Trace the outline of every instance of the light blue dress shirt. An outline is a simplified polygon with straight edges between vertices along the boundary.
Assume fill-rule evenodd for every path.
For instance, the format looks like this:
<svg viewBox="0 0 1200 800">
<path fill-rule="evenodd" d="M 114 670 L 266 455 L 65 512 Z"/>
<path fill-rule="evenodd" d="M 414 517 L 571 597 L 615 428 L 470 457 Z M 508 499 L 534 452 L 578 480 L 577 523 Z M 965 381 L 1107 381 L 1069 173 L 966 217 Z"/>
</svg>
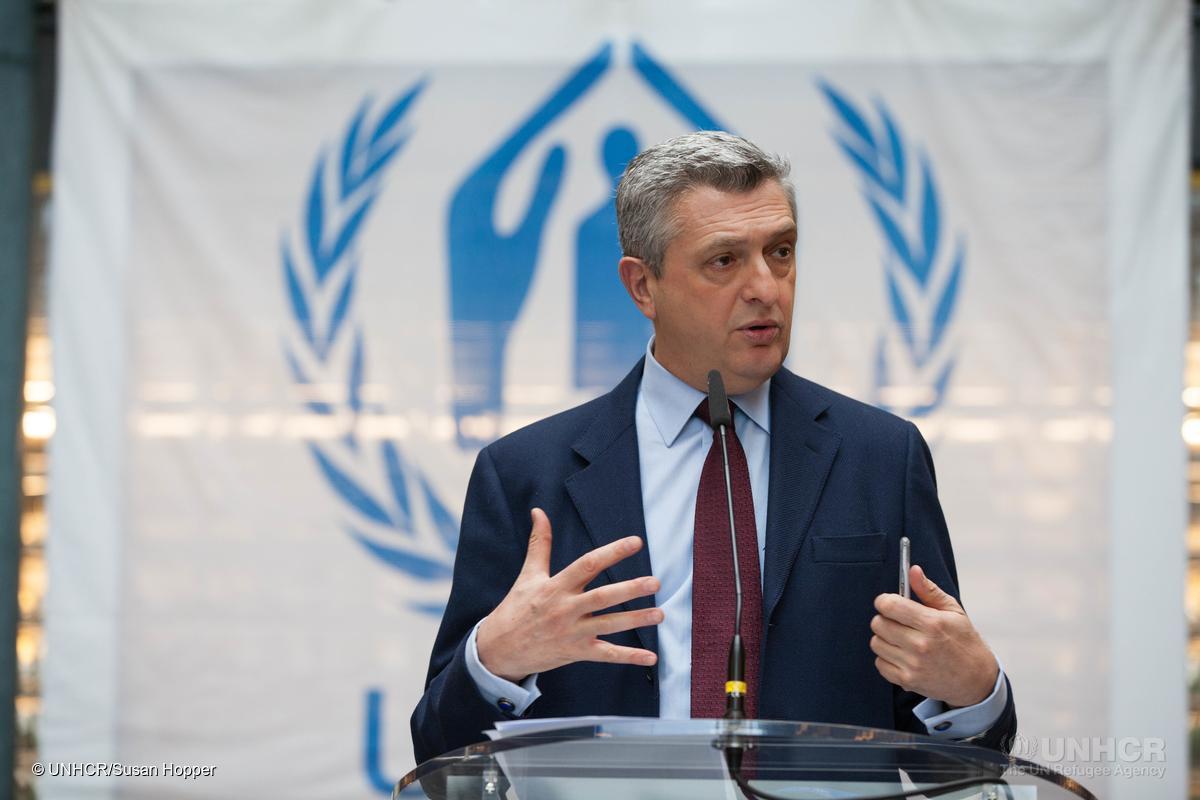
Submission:
<svg viewBox="0 0 1200 800">
<path fill-rule="evenodd" d="M 653 338 L 649 343 L 635 411 L 647 544 L 653 571 L 661 585 L 655 598 L 665 617 L 658 627 L 660 718 L 690 718 L 691 695 L 692 550 L 696 494 L 703 465 L 712 441 L 712 429 L 693 413 L 705 395 L 668 372 L 653 356 Z M 755 514 L 760 561 L 764 554 L 770 449 L 769 381 L 748 393 L 731 397 L 735 405 L 734 426 L 747 457 Z M 941 701 L 927 699 L 913 709 L 931 735 L 962 740 L 985 732 L 998 720 L 1007 701 L 1007 685 L 1001 668 L 991 695 L 976 706 L 947 710 Z M 493 675 L 479 662 L 475 626 L 467 643 L 467 669 L 483 696 L 495 705 L 512 705 L 512 714 L 521 715 L 540 695 L 534 674 L 517 684 Z"/>
</svg>

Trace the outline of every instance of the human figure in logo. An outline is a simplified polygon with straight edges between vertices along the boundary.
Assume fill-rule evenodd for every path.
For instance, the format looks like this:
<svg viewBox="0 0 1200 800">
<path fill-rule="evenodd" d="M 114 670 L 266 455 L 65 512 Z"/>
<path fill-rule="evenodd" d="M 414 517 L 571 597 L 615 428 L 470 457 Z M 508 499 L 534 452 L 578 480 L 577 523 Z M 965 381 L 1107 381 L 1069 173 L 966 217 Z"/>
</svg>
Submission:
<svg viewBox="0 0 1200 800">
<path fill-rule="evenodd" d="M 576 311 L 574 382 L 576 388 L 598 390 L 611 388 L 627 372 L 629 364 L 638 359 L 652 331 L 650 324 L 629 301 L 623 286 L 613 279 L 613 266 L 622 257 L 617 232 L 615 207 L 609 194 L 594 212 L 581 223 L 576 238 Z M 601 148 L 601 157 L 614 194 L 626 165 L 640 150 L 636 137 L 628 127 L 618 126 L 608 131 Z"/>
<path fill-rule="evenodd" d="M 596 83 L 611 64 L 611 45 L 606 45 L 576 70 L 510 135 L 468 175 L 451 200 L 448 223 L 454 386 L 453 405 L 460 447 L 482 446 L 488 438 L 463 433 L 463 417 L 496 414 L 501 410 L 505 352 L 510 333 L 531 284 L 548 215 L 558 195 L 566 164 L 566 150 L 557 143 L 546 152 L 527 210 L 512 233 L 502 233 L 495 228 L 497 198 L 504 177 L 531 142 Z"/>
</svg>

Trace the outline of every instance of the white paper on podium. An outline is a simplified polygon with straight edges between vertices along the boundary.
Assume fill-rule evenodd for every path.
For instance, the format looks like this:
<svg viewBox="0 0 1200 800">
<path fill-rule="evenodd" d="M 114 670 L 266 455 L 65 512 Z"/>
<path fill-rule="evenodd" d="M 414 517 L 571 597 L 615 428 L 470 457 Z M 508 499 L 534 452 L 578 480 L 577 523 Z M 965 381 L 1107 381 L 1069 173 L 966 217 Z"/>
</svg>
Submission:
<svg viewBox="0 0 1200 800">
<path fill-rule="evenodd" d="M 534 719 L 504 720 L 496 722 L 496 729 L 484 732 L 493 740 L 532 733 L 587 727 L 596 727 L 610 735 L 631 736 L 664 735 L 686 735 L 696 733 L 693 720 L 676 720 L 647 717 L 607 716 L 581 716 Z"/>
<path fill-rule="evenodd" d="M 586 716 L 499 721 L 494 729 L 484 733 L 494 741 L 521 735 L 594 727 L 596 736 L 614 740 L 626 737 L 641 738 L 655 736 L 696 735 L 694 720 L 674 720 L 643 717 Z M 515 749 L 496 754 L 496 760 L 510 783 L 508 795 L 513 800 L 607 800 L 613 796 L 614 782 L 608 779 L 583 780 L 569 776 L 553 777 L 532 774 L 537 755 L 525 749 Z M 720 750 L 688 748 L 686 763 L 674 762 L 671 767 L 720 772 L 722 779 L 675 779 L 655 787 L 655 797 L 670 800 L 738 800 L 735 786 Z M 588 763 L 594 738 L 555 743 L 556 756 L 565 762 Z M 629 765 L 636 765 L 638 752 L 644 755 L 644 743 L 630 743 Z M 577 750 L 578 756 L 572 760 L 572 752 Z"/>
</svg>

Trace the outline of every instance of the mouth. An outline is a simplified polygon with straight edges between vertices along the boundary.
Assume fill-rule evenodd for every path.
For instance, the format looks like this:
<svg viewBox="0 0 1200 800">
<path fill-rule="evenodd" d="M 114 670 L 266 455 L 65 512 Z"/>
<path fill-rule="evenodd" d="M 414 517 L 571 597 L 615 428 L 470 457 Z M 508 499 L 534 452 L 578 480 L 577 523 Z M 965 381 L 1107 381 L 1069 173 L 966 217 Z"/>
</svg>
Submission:
<svg viewBox="0 0 1200 800">
<path fill-rule="evenodd" d="M 738 330 L 753 330 L 776 329 L 780 327 L 780 323 L 767 319 L 760 320 L 755 320 L 745 325 L 739 327 Z"/>
<path fill-rule="evenodd" d="M 737 329 L 741 334 L 753 344 L 767 344 L 773 342 L 779 335 L 781 328 L 780 324 L 770 321 L 755 321 L 750 324 L 743 326 Z"/>
</svg>

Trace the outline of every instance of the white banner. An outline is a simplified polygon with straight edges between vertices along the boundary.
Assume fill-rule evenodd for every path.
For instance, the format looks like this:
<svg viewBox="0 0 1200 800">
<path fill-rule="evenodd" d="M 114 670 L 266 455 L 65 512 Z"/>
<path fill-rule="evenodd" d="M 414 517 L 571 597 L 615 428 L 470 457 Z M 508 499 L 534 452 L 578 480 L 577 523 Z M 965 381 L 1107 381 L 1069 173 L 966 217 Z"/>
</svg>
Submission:
<svg viewBox="0 0 1200 800">
<path fill-rule="evenodd" d="M 43 760 L 157 765 L 158 778 L 44 777 L 44 796 L 381 796 L 412 765 L 408 726 L 448 587 L 466 479 L 478 448 L 498 435 L 607 390 L 637 361 L 650 331 L 618 285 L 613 185 L 626 160 L 644 146 L 694 128 L 728 128 L 792 159 L 801 231 L 792 370 L 918 421 L 933 446 L 966 606 L 1013 681 L 1025 755 L 1055 765 L 1046 741 L 1132 735 L 1166 739 L 1158 774 L 1113 779 L 1110 796 L 1182 796 L 1186 766 L 1178 574 L 1168 572 L 1148 594 L 1112 558 L 1119 551 L 1133 569 L 1182 549 L 1182 515 L 1145 509 L 1136 527 L 1126 517 L 1140 502 L 1117 476 L 1129 461 L 1162 497 L 1182 499 L 1183 465 L 1161 435 L 1178 421 L 1122 440 L 1121 398 L 1177 396 L 1181 309 L 1160 302 L 1183 286 L 1185 3 L 1137 3 L 1137 11 L 1051 2 L 1012 18 L 1007 4 L 842 3 L 826 8 L 779 2 L 693 6 L 677 3 L 472 4 L 469 9 L 370 2 L 288 4 L 64 2 L 51 306 L 59 394 L 50 501 L 50 583 Z M 1124 653 L 1154 640 L 1162 667 Z M 1147 314 L 1161 324 L 1134 336 L 1130 322 Z M 1075 776 L 1104 793 L 1106 774 Z M 200 765 L 213 773 L 187 780 L 178 771 Z"/>
</svg>

